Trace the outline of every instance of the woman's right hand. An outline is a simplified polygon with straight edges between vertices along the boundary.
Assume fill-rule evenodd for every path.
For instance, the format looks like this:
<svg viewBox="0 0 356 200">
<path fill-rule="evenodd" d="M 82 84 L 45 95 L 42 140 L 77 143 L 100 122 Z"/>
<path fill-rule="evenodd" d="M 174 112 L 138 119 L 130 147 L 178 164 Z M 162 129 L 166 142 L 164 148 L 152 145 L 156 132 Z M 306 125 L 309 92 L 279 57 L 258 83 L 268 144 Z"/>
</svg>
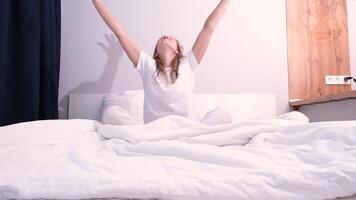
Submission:
<svg viewBox="0 0 356 200">
<path fill-rule="evenodd" d="M 125 52 L 134 65 L 136 67 L 138 63 L 140 54 L 140 48 L 136 42 L 127 34 L 119 20 L 118 20 L 110 13 L 108 9 L 101 0 L 92 0 L 93 3 L 96 9 L 105 22 L 117 37 L 119 41 Z"/>
</svg>

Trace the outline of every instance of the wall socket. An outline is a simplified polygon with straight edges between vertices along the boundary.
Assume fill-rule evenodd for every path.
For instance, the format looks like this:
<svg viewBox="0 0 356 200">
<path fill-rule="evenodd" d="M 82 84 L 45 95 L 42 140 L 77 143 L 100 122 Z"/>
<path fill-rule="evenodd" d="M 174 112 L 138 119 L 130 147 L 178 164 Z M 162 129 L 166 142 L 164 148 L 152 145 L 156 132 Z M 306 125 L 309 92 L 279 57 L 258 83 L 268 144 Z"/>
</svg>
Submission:
<svg viewBox="0 0 356 200">
<path fill-rule="evenodd" d="M 325 77 L 325 84 L 328 85 L 349 85 L 351 84 L 351 80 L 344 81 L 345 77 L 350 77 L 350 75 L 328 75 L 326 76 Z"/>
</svg>

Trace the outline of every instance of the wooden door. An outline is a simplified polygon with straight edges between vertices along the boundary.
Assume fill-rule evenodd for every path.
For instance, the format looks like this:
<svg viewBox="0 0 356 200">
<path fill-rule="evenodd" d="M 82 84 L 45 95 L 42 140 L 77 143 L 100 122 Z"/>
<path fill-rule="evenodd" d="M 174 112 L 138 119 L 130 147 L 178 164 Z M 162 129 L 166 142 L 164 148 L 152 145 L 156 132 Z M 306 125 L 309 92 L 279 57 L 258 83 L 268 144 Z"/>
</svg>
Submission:
<svg viewBox="0 0 356 200">
<path fill-rule="evenodd" d="M 288 41 L 288 56 L 289 78 L 289 84 L 290 100 L 309 99 L 322 96 L 341 93 L 351 91 L 351 85 L 325 85 L 325 75 L 350 75 L 350 69 L 347 13 L 346 0 L 287 0 L 287 19 Z"/>
</svg>

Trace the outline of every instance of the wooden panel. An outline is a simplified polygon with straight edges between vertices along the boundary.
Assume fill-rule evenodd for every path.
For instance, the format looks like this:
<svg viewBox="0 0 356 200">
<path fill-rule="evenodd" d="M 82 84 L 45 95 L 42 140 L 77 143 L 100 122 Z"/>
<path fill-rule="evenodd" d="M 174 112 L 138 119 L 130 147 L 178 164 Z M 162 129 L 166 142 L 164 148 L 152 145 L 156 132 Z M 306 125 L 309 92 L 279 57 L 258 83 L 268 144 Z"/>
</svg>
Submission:
<svg viewBox="0 0 356 200">
<path fill-rule="evenodd" d="M 337 94 L 329 95 L 318 97 L 311 99 L 298 101 L 290 102 L 290 106 L 292 106 L 294 110 L 298 110 L 300 106 L 315 104 L 319 103 L 323 103 L 333 101 L 340 101 L 350 99 L 356 99 L 356 91 L 348 91 L 350 92 L 341 93 Z"/>
<path fill-rule="evenodd" d="M 348 34 L 347 13 L 346 0 L 287 0 L 287 18 L 288 42 L 289 87 L 290 100 L 303 99 L 312 99 L 312 98 L 351 91 L 351 86 L 347 85 L 325 85 L 325 75 L 350 75 L 350 69 L 349 51 L 348 40 Z"/>
</svg>

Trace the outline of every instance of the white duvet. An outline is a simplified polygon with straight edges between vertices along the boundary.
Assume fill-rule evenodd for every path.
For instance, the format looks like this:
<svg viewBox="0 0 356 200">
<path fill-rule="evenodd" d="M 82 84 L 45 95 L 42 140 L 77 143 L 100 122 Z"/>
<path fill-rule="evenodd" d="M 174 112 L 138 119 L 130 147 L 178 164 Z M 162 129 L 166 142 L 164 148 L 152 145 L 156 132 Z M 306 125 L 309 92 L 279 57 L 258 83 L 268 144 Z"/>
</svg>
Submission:
<svg viewBox="0 0 356 200">
<path fill-rule="evenodd" d="M 288 119 L 280 118 L 269 120 L 244 120 L 225 125 L 205 126 L 183 118 L 175 117 L 167 117 L 147 125 L 131 126 L 114 126 L 102 125 L 97 122 L 85 120 L 51 121 L 41 121 L 14 125 L 0 128 L 0 199 L 16 198 L 35 199 L 41 198 L 52 199 L 114 198 L 161 199 L 278 199 L 330 199 L 350 196 L 356 194 L 356 122 L 342 122 L 306 123 L 305 119 L 297 117 Z"/>
</svg>

